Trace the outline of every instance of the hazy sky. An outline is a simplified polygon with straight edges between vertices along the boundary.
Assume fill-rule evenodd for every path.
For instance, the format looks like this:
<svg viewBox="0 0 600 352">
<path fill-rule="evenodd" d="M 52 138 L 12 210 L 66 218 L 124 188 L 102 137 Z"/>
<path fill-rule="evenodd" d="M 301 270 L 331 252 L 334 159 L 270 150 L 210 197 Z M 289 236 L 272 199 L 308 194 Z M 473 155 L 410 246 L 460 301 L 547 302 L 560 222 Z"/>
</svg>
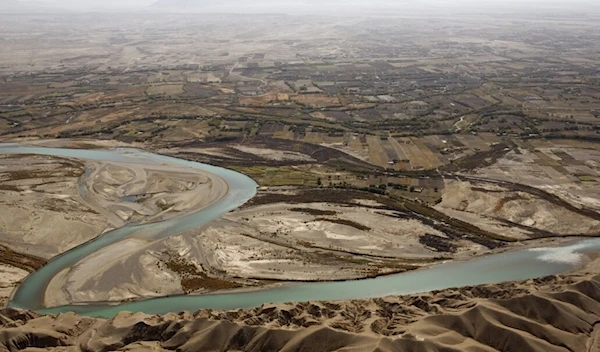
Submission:
<svg viewBox="0 0 600 352">
<path fill-rule="evenodd" d="M 379 7 L 408 5 L 410 7 L 416 6 L 420 7 L 432 4 L 453 7 L 465 6 L 486 7 L 486 5 L 493 5 L 493 7 L 553 7 L 557 4 L 568 5 L 573 9 L 588 7 L 590 5 L 597 8 L 600 0 L 424 0 L 307 0 L 183 0 L 199 4 L 210 4 L 223 8 L 231 8 L 237 10 L 236 12 L 244 12 L 247 4 L 254 7 L 271 8 L 283 8 L 305 6 L 309 4 L 323 7 L 323 4 L 347 7 L 351 4 L 357 7 Z M 58 7 L 76 10 L 143 8 L 156 2 L 158 0 L 20 0 L 21 2 L 26 3 L 31 7 L 45 7 L 41 4 L 53 5 Z M 15 0 L 0 0 L 0 6 L 3 2 L 20 1 Z M 232 4 L 228 7 L 221 4 Z"/>
<path fill-rule="evenodd" d="M 60 7 L 84 9 L 91 8 L 134 8 L 147 6 L 157 1 L 155 0 L 21 0 L 21 2 L 27 3 L 30 5 L 37 3 L 43 3 Z"/>
</svg>

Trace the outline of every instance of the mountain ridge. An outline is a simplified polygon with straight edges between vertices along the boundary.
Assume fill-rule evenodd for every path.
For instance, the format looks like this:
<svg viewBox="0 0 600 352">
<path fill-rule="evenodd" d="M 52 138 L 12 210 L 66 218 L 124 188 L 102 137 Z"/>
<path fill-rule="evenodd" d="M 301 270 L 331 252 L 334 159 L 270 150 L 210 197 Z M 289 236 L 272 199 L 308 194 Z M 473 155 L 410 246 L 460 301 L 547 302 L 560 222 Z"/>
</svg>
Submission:
<svg viewBox="0 0 600 352">
<path fill-rule="evenodd" d="M 100 352 L 111 351 L 193 351 L 234 350 L 254 352 L 263 351 L 332 351 L 342 349 L 346 351 L 530 351 L 535 352 L 600 351 L 600 331 L 597 318 L 600 313 L 600 275 L 579 273 L 552 276 L 524 281 L 456 288 L 414 295 L 345 301 L 293 303 L 265 305 L 252 309 L 228 311 L 201 310 L 193 314 L 186 312 L 161 315 L 121 312 L 111 319 L 84 317 L 71 313 L 43 316 L 31 312 L 8 309 L 0 312 L 0 351 L 20 351 L 39 346 L 57 350 Z"/>
</svg>

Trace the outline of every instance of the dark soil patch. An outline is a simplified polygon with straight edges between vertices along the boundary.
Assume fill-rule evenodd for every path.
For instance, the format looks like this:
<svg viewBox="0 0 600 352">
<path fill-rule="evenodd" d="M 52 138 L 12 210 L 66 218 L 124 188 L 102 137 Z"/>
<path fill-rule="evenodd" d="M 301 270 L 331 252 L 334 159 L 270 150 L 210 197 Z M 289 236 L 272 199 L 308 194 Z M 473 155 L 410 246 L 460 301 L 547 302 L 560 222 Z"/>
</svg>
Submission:
<svg viewBox="0 0 600 352">
<path fill-rule="evenodd" d="M 42 267 L 47 263 L 44 259 L 30 255 L 16 252 L 5 246 L 0 245 L 0 263 L 16 267 L 29 272 L 34 272 Z"/>
<path fill-rule="evenodd" d="M 20 188 L 14 185 L 2 184 L 0 184 L 0 191 L 7 191 L 20 192 L 21 190 Z"/>
<path fill-rule="evenodd" d="M 495 163 L 499 159 L 504 156 L 516 146 L 512 143 L 506 142 L 508 143 L 501 143 L 494 146 L 489 151 L 480 152 L 470 156 L 456 160 L 450 164 L 440 168 L 440 171 L 452 172 L 459 171 L 466 171 L 489 166 Z"/>
<path fill-rule="evenodd" d="M 242 285 L 238 283 L 218 278 L 210 277 L 205 273 L 199 270 L 195 265 L 180 257 L 174 254 L 168 254 L 168 259 L 164 261 L 167 268 L 180 276 L 182 289 L 186 294 L 194 292 L 201 289 L 214 290 L 221 290 L 232 289 L 242 287 Z"/>
<path fill-rule="evenodd" d="M 537 188 L 515 183 L 503 181 L 494 180 L 493 183 L 501 186 L 510 191 L 521 192 L 527 193 L 573 212 L 600 221 L 600 213 L 590 209 L 582 208 L 578 208 L 557 196 L 549 193 Z M 481 179 L 474 177 L 455 175 L 456 178 L 462 181 L 468 181 L 470 182 L 477 181 L 481 182 Z"/>
<path fill-rule="evenodd" d="M 184 92 L 180 95 L 184 97 L 202 98 L 206 98 L 217 95 L 218 93 L 206 85 L 198 83 L 189 83 L 184 86 Z"/>
<path fill-rule="evenodd" d="M 424 245 L 434 249 L 439 252 L 445 252 L 456 253 L 456 245 L 454 244 L 447 238 L 436 235 L 430 234 L 426 234 L 419 237 L 419 242 Z"/>
<path fill-rule="evenodd" d="M 308 208 L 290 208 L 289 211 L 299 212 L 315 216 L 332 216 L 337 214 L 337 212 L 336 211 L 324 210 Z"/>
</svg>

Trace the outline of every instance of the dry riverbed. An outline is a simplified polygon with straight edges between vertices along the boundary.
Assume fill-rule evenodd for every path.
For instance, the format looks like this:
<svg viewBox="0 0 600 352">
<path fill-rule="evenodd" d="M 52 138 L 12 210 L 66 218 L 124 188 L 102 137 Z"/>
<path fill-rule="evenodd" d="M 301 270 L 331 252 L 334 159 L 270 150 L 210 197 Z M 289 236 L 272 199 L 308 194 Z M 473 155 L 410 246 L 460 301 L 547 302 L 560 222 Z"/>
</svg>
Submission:
<svg viewBox="0 0 600 352">
<path fill-rule="evenodd" d="M 194 169 L 156 163 L 144 164 L 88 161 L 36 155 L 0 155 L 0 244 L 2 251 L 0 274 L 0 298 L 4 304 L 10 292 L 28 273 L 41 267 L 46 260 L 92 239 L 109 229 L 123 226 L 129 222 L 147 223 L 184 215 L 213 203 L 227 193 L 228 186 L 221 178 Z M 112 257 L 106 257 L 102 259 L 110 262 Z M 119 253 L 128 246 L 121 246 Z"/>
<path fill-rule="evenodd" d="M 409 200 L 395 200 L 370 193 L 352 190 L 275 188 L 264 187 L 250 203 L 206 225 L 161 240 L 145 235 L 136 235 L 101 249 L 56 276 L 47 287 L 44 303 L 49 306 L 100 301 L 117 302 L 186 293 L 197 294 L 227 290 L 247 290 L 294 281 L 330 281 L 366 278 L 417 269 L 448 260 L 462 260 L 519 247 L 555 245 L 572 239 L 563 236 L 596 236 L 600 230 L 600 221 L 583 210 L 572 208 L 539 189 L 456 174 L 445 179 L 441 202 L 432 208 Z M 0 242 L 13 250 L 22 250 L 46 259 L 97 236 L 107 229 L 120 227 L 130 222 L 149 223 L 180 216 L 200 210 L 221 198 L 228 190 L 227 184 L 219 177 L 188 168 L 158 163 L 130 163 L 78 161 L 36 156 L 7 156 L 2 159 L 3 200 L 13 200 L 2 205 L 5 210 L 3 219 L 10 243 Z M 13 287 L 25 274 L 4 269 L 6 286 Z M 245 148 L 242 152 L 260 154 L 265 150 L 258 148 Z M 62 237 L 54 236 L 56 228 L 64 229 Z M 30 170 L 26 174 L 13 173 L 18 169 Z M 479 175 L 494 168 L 476 170 Z M 292 152 L 281 158 L 297 157 Z M 40 214 L 36 218 L 25 214 Z"/>
<path fill-rule="evenodd" d="M 119 301 L 188 293 L 198 294 L 226 290 L 246 290 L 293 281 L 331 281 L 366 278 L 411 270 L 452 259 L 461 260 L 517 247 L 541 245 L 557 245 L 561 240 L 552 239 L 523 243 L 505 243 L 501 246 L 490 239 L 446 234 L 438 221 L 393 209 L 388 205 L 379 202 L 370 194 L 343 192 L 348 198 L 339 197 L 340 193 L 329 190 L 314 191 L 322 195 L 329 193 L 339 201 L 308 202 L 316 193 L 308 191 L 265 191 L 260 192 L 250 204 L 228 214 L 204 227 L 191 230 L 157 241 L 134 238 L 125 240 L 96 252 L 78 265 L 69 275 L 59 276 L 53 281 L 46 297 L 46 304 L 53 306 L 75 302 L 82 303 L 97 301 Z"/>
</svg>

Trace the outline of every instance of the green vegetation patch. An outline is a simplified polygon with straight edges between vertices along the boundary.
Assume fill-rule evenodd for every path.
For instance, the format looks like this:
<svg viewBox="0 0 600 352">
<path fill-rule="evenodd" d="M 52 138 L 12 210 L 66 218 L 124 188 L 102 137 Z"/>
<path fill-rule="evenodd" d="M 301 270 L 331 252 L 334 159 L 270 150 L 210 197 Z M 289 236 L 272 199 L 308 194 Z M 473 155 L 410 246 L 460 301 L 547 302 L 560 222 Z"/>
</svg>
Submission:
<svg viewBox="0 0 600 352">
<path fill-rule="evenodd" d="M 46 263 L 45 259 L 40 258 L 30 255 L 16 252 L 5 246 L 0 245 L 0 263 L 16 267 L 31 273 L 43 267 Z"/>
<path fill-rule="evenodd" d="M 336 211 L 307 208 L 290 208 L 289 210 L 291 211 L 304 213 L 315 216 L 332 216 L 337 214 L 337 212 Z"/>
<path fill-rule="evenodd" d="M 288 166 L 277 167 L 259 166 L 229 166 L 231 169 L 244 174 L 254 179 L 259 185 L 264 186 L 317 186 L 318 177 L 319 176 L 308 171 L 297 170 Z"/>
<path fill-rule="evenodd" d="M 239 283 L 217 278 L 210 277 L 205 273 L 201 271 L 192 263 L 172 253 L 168 253 L 168 259 L 164 263 L 168 269 L 174 272 L 180 276 L 182 289 L 186 294 L 194 292 L 201 289 L 214 290 L 219 290 L 232 289 L 242 287 Z"/>
<path fill-rule="evenodd" d="M 580 181 L 587 182 L 597 182 L 597 179 L 595 177 L 588 175 L 579 175 L 577 176 Z"/>
</svg>

